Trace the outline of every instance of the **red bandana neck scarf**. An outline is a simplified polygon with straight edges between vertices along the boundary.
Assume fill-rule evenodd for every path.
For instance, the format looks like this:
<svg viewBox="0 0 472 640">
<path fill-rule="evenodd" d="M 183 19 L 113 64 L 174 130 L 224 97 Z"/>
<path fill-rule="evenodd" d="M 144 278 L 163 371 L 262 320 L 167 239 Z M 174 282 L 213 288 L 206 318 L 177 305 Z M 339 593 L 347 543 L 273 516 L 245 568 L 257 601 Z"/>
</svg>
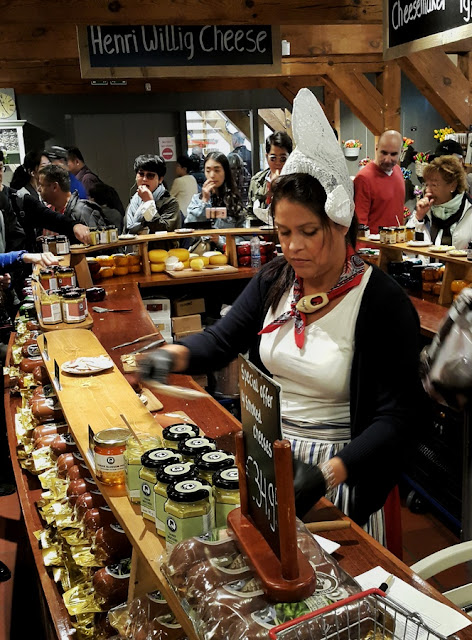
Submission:
<svg viewBox="0 0 472 640">
<path fill-rule="evenodd" d="M 309 313 L 318 310 L 325 306 L 329 301 L 338 297 L 346 293 L 351 289 L 359 285 L 363 277 L 365 265 L 361 258 L 355 253 L 351 247 L 348 247 L 346 259 L 343 270 L 337 284 L 326 293 L 319 293 L 312 296 L 303 296 L 303 280 L 299 276 L 295 275 L 293 298 L 292 298 L 290 310 L 283 313 L 260 331 L 259 334 L 269 333 L 279 328 L 294 318 L 294 331 L 296 344 L 299 349 L 303 348 L 305 337 L 306 313 L 299 310 L 300 305 L 298 303 L 302 300 L 302 307 L 308 306 Z M 304 300 L 308 298 L 307 305 L 303 304 Z"/>
</svg>

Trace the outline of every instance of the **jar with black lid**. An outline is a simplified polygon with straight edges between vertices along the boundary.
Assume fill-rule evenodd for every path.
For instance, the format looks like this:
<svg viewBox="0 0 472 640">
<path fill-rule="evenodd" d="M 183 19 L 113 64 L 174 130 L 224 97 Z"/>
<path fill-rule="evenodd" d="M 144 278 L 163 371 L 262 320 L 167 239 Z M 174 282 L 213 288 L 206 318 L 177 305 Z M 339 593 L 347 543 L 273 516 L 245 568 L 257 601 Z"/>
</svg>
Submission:
<svg viewBox="0 0 472 640">
<path fill-rule="evenodd" d="M 200 431 L 197 425 L 186 423 L 177 423 L 164 428 L 162 435 L 165 447 L 166 446 L 177 450 L 179 442 L 184 441 L 191 437 L 195 437 L 199 435 Z"/>
<path fill-rule="evenodd" d="M 178 449 L 181 454 L 182 454 L 184 461 L 188 461 L 193 462 L 198 455 L 214 450 L 216 450 L 216 442 L 214 439 L 203 436 L 199 436 L 190 438 L 184 441 L 179 442 Z"/>
<path fill-rule="evenodd" d="M 171 484 L 183 480 L 188 480 L 197 478 L 198 472 L 194 464 L 187 462 L 180 462 L 178 463 L 162 466 L 156 471 L 156 483 L 154 487 L 155 498 L 156 528 L 158 534 L 164 536 L 165 534 L 165 512 L 164 508 L 167 497 L 167 487 Z"/>
<path fill-rule="evenodd" d="M 156 475 L 159 469 L 164 466 L 180 463 L 182 459 L 181 455 L 173 449 L 167 448 L 155 448 L 144 453 L 141 457 L 141 468 L 139 472 L 140 484 L 140 494 L 141 514 L 146 518 L 155 522 L 155 515 L 156 511 L 155 504 L 155 496 L 154 487 L 157 481 Z"/>
<path fill-rule="evenodd" d="M 213 475 L 218 471 L 235 465 L 235 459 L 234 455 L 223 450 L 212 450 L 199 454 L 195 459 L 195 464 L 201 478 L 212 484 Z"/>
</svg>

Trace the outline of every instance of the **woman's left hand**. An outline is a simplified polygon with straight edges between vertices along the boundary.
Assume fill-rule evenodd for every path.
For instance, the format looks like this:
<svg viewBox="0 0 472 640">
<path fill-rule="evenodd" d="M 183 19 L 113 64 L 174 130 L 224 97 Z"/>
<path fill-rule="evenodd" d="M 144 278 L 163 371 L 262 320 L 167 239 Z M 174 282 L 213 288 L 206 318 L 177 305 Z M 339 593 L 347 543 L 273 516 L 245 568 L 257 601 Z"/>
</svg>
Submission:
<svg viewBox="0 0 472 640">
<path fill-rule="evenodd" d="M 55 255 L 50 252 L 46 252 L 42 253 L 26 253 L 22 255 L 23 262 L 28 263 L 37 264 L 43 267 L 47 267 L 58 264 L 58 259 Z"/>
</svg>

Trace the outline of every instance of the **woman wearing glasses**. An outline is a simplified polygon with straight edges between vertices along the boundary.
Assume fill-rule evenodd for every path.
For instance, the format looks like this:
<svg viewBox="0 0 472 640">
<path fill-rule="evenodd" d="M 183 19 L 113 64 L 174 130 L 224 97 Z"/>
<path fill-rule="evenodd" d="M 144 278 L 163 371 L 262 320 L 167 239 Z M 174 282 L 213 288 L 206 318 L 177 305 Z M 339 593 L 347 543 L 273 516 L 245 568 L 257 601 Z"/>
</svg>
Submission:
<svg viewBox="0 0 472 640">
<path fill-rule="evenodd" d="M 268 169 L 263 170 L 254 175 L 251 181 L 248 194 L 248 210 L 249 218 L 261 220 L 268 223 L 267 212 L 271 199 L 271 184 L 274 179 L 278 177 L 293 148 L 292 140 L 285 131 L 277 131 L 266 138 L 266 157 L 268 165 Z M 265 213 L 260 211 L 265 209 Z"/>
<path fill-rule="evenodd" d="M 171 196 L 163 184 L 164 177 L 166 173 L 166 164 L 162 156 L 150 155 L 141 155 L 136 158 L 134 164 L 134 169 L 136 177 L 137 190 L 131 199 L 126 212 L 126 229 L 128 233 L 139 233 L 147 226 L 152 234 L 159 231 L 173 231 L 180 226 L 180 208 L 177 200 Z"/>
</svg>

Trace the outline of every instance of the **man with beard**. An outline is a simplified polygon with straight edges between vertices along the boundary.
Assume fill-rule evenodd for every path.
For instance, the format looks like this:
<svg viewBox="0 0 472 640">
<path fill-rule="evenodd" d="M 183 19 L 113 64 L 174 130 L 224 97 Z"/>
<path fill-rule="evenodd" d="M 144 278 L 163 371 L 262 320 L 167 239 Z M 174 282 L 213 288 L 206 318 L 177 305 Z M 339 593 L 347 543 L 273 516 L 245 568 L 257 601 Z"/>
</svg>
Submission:
<svg viewBox="0 0 472 640">
<path fill-rule="evenodd" d="M 398 164 L 403 140 L 401 134 L 394 130 L 388 130 L 381 135 L 377 143 L 375 159 L 359 171 L 354 180 L 354 192 L 355 210 L 359 223 L 369 226 L 371 233 L 377 234 L 379 226 L 397 226 L 403 223 L 403 213 L 405 197 L 405 187 L 402 172 Z"/>
</svg>

